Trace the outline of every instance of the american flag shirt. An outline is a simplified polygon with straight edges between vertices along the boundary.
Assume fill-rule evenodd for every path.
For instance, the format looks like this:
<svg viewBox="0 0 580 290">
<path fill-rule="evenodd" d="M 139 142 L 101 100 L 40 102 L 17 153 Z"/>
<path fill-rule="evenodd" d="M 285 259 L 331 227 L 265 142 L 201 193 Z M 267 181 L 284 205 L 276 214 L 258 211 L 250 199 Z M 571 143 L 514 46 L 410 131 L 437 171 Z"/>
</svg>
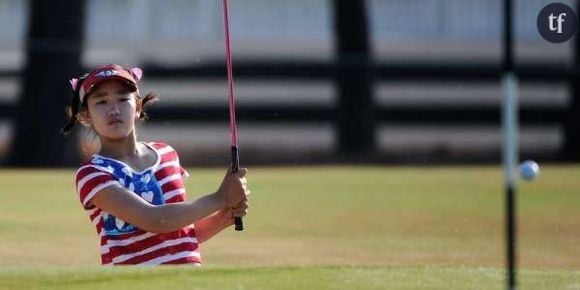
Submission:
<svg viewBox="0 0 580 290">
<path fill-rule="evenodd" d="M 180 164 L 177 152 L 169 145 L 162 143 L 143 143 L 156 153 L 157 157 L 155 164 L 138 173 L 126 164 L 118 160 L 98 155 L 94 155 L 76 171 L 76 189 L 82 205 L 90 220 L 95 226 L 100 239 L 100 248 L 102 265 L 149 265 L 172 264 L 201 264 L 200 251 L 193 224 L 173 232 L 159 234 L 147 232 L 112 215 L 91 204 L 91 200 L 100 190 L 113 185 L 121 185 L 151 204 L 158 205 L 185 201 L 186 195 L 183 179 L 187 177 L 188 173 Z"/>
</svg>

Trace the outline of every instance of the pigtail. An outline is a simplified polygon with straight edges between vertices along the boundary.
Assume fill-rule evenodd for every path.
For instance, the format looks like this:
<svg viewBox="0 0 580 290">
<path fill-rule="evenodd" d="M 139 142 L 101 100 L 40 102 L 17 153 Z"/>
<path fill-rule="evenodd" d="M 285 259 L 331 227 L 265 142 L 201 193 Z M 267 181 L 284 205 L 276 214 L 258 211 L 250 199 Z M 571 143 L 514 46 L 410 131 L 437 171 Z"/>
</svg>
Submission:
<svg viewBox="0 0 580 290">
<path fill-rule="evenodd" d="M 142 98 L 139 96 L 141 100 L 142 109 L 140 114 L 139 117 L 140 120 L 147 120 L 148 118 L 148 114 L 147 116 L 146 110 L 151 104 L 159 100 L 158 95 L 152 92 L 150 92 Z M 143 76 L 143 72 L 141 68 L 137 67 L 134 67 L 130 69 L 126 69 L 133 77 L 138 83 L 141 80 Z"/>
<path fill-rule="evenodd" d="M 61 134 L 68 135 L 76 124 L 79 123 L 78 114 L 82 105 L 80 102 L 80 91 L 83 82 L 85 78 L 83 77 L 77 79 L 72 79 L 70 82 L 73 89 L 73 97 L 71 103 L 71 105 L 66 108 L 66 113 L 68 118 L 68 122 L 65 125 L 61 130 Z"/>
<path fill-rule="evenodd" d="M 159 100 L 157 94 L 150 92 L 141 100 L 142 104 L 142 109 L 139 118 L 141 120 L 147 120 L 148 116 L 146 112 L 146 109 L 153 103 Z"/>
</svg>

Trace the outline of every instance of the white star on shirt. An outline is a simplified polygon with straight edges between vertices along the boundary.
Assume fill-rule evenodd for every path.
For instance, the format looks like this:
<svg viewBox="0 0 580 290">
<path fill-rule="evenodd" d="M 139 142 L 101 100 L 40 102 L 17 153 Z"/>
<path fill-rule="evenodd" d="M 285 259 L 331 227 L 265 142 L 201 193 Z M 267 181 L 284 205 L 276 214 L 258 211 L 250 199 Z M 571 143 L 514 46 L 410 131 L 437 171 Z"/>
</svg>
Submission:
<svg viewBox="0 0 580 290">
<path fill-rule="evenodd" d="M 151 179 L 151 176 L 148 174 L 146 174 L 141 177 L 141 182 L 146 183 L 144 184 L 148 184 Z"/>
<path fill-rule="evenodd" d="M 124 167 L 122 168 L 122 172 L 126 174 L 127 176 L 132 177 L 132 173 L 128 168 Z"/>
<path fill-rule="evenodd" d="M 122 229 L 125 225 L 126 224 L 125 221 L 122 220 L 118 218 L 115 218 L 115 222 L 116 226 L 118 229 Z"/>
</svg>

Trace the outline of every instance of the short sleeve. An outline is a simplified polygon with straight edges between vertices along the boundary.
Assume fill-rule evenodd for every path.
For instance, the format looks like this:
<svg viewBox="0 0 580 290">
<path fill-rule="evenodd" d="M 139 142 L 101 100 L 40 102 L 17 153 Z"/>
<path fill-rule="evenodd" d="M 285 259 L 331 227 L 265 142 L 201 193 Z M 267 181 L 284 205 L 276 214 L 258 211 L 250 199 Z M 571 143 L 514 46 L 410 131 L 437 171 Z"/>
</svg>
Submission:
<svg viewBox="0 0 580 290">
<path fill-rule="evenodd" d="M 159 155 L 160 155 L 162 167 L 167 167 L 163 164 L 170 164 L 174 170 L 172 174 L 180 174 L 183 180 L 188 179 L 189 175 L 188 171 L 182 166 L 181 166 L 178 152 L 171 146 L 165 143 L 161 142 L 152 142 L 147 144 L 156 149 Z"/>
<path fill-rule="evenodd" d="M 190 176 L 188 172 L 185 168 L 180 165 L 180 172 L 183 179 L 187 179 Z"/>
<path fill-rule="evenodd" d="M 175 149 L 169 146 L 171 148 L 172 148 L 173 152 L 175 152 L 175 160 L 177 163 L 179 168 L 180 174 L 183 180 L 187 179 L 190 176 L 187 170 L 181 165 L 180 161 L 179 154 Z"/>
<path fill-rule="evenodd" d="M 76 171 L 76 190 L 81 203 L 85 209 L 91 209 L 90 201 L 96 193 L 105 188 L 112 185 L 119 184 L 115 177 L 108 171 L 104 168 L 93 165 L 84 165 Z"/>
</svg>

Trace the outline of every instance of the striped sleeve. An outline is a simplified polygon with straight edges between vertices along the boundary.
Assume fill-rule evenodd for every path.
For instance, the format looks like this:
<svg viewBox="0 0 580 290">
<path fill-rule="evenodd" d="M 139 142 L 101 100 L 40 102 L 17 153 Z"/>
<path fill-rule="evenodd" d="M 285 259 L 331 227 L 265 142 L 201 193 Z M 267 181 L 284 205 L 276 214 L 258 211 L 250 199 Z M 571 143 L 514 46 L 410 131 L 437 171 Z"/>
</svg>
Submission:
<svg viewBox="0 0 580 290">
<path fill-rule="evenodd" d="M 189 177 L 189 173 L 188 172 L 185 168 L 180 165 L 180 172 L 183 179 L 187 179 Z"/>
<path fill-rule="evenodd" d="M 175 149 L 172 150 L 175 152 L 175 158 L 177 163 L 179 167 L 180 173 L 182 177 L 183 180 L 187 179 L 190 176 L 187 170 L 180 164 L 179 155 Z"/>
<path fill-rule="evenodd" d="M 180 165 L 179 155 L 175 149 L 171 146 L 165 143 L 161 142 L 153 142 L 149 144 L 156 149 L 161 156 L 161 160 L 162 166 L 169 166 L 170 164 L 179 168 L 179 174 L 181 175 L 182 179 L 186 179 L 190 176 L 188 172 L 185 168 Z"/>
<path fill-rule="evenodd" d="M 90 200 L 101 190 L 107 187 L 115 184 L 119 184 L 112 174 L 104 169 L 94 165 L 85 165 L 78 169 L 76 173 L 76 190 L 81 203 L 86 210 L 94 207 L 90 205 Z"/>
</svg>

